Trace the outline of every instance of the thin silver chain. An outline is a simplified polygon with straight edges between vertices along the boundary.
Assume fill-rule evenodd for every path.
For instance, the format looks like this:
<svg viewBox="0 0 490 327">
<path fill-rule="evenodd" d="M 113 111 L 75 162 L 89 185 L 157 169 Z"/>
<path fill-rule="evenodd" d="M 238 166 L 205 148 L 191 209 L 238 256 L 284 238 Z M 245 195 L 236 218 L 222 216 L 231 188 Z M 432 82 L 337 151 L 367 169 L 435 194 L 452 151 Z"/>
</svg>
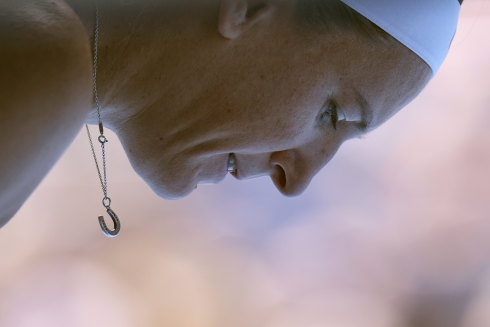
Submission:
<svg viewBox="0 0 490 327">
<path fill-rule="evenodd" d="M 95 0 L 95 15 L 94 50 L 93 77 L 93 89 L 97 110 L 99 130 L 100 134 L 98 140 L 101 145 L 102 155 L 102 164 L 103 168 L 102 173 L 99 165 L 95 151 L 90 131 L 88 125 L 85 124 L 93 157 L 96 165 L 97 171 L 104 196 L 102 203 L 114 224 L 114 229 L 109 229 L 106 224 L 103 216 L 99 216 L 98 218 L 100 226 L 104 234 L 109 237 L 114 237 L 118 235 L 121 227 L 119 219 L 116 213 L 111 208 L 111 200 L 108 196 L 106 158 L 105 145 L 108 141 L 104 135 L 104 131 L 101 117 L 101 113 L 97 89 L 97 74 L 98 54 L 99 32 L 99 13 L 97 0 Z"/>
<path fill-rule="evenodd" d="M 107 184 L 105 143 L 108 141 L 103 134 L 103 125 L 102 123 L 100 106 L 97 89 L 97 77 L 98 55 L 99 31 L 99 13 L 97 3 L 95 5 L 95 22 L 94 45 L 94 51 L 93 74 L 93 89 L 97 110 L 99 129 L 100 135 L 98 140 L 105 140 L 105 142 L 101 142 L 103 169 L 103 176 L 99 166 L 92 139 L 91 135 L 90 130 L 87 124 L 85 125 L 87 132 L 93 156 L 96 166 L 97 170 L 103 193 L 104 193 L 104 198 L 108 198 L 108 189 Z"/>
<path fill-rule="evenodd" d="M 102 123 L 101 119 L 100 108 L 96 82 L 97 82 L 98 53 L 99 35 L 99 14 L 98 5 L 96 1 L 95 3 L 95 21 L 94 44 L 94 58 L 93 81 L 93 86 L 95 98 L 95 104 L 96 102 L 99 123 Z"/>
</svg>

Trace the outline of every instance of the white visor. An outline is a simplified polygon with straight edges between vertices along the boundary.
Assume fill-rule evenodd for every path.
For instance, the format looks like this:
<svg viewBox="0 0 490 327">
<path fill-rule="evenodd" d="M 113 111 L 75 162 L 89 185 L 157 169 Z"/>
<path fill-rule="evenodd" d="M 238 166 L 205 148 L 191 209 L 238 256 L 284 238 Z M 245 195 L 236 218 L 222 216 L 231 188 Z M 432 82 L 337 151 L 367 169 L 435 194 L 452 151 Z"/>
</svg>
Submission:
<svg viewBox="0 0 490 327">
<path fill-rule="evenodd" d="M 344 3 L 388 33 L 423 59 L 431 68 L 434 76 L 439 69 L 446 57 L 455 34 L 461 5 L 457 0 L 340 0 Z"/>
</svg>

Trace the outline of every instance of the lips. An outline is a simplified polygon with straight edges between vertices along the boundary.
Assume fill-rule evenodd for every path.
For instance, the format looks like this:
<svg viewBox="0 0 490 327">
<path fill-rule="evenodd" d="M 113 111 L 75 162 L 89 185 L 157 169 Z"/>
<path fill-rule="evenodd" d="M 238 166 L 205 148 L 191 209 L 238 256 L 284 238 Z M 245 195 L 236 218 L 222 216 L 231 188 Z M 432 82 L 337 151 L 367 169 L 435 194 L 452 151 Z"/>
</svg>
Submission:
<svg viewBox="0 0 490 327">
<path fill-rule="evenodd" d="M 235 175 L 236 175 L 237 171 L 237 162 L 236 157 L 234 153 L 230 153 L 228 159 L 228 167 L 227 169 L 230 174 Z"/>
</svg>

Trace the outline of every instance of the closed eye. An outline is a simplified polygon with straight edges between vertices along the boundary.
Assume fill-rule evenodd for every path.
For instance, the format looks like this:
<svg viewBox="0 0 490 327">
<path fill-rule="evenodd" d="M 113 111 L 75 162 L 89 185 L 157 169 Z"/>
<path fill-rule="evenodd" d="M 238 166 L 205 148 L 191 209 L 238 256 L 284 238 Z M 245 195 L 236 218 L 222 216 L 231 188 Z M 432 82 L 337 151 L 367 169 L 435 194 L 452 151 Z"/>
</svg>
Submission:
<svg viewBox="0 0 490 327">
<path fill-rule="evenodd" d="M 331 124 L 334 128 L 336 131 L 337 127 L 337 123 L 346 119 L 345 114 L 340 110 L 339 110 L 338 106 L 335 101 L 328 101 L 322 109 L 319 114 L 317 118 L 318 123 L 323 125 L 327 124 Z"/>
</svg>

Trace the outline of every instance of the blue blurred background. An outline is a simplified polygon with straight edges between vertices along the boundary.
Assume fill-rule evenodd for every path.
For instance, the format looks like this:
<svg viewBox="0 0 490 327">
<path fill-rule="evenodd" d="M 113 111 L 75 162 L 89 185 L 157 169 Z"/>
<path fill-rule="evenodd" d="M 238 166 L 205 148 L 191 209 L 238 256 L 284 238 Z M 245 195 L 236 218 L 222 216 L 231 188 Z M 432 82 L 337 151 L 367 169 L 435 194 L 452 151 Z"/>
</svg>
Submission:
<svg viewBox="0 0 490 327">
<path fill-rule="evenodd" d="M 188 199 L 171 202 L 157 198 L 132 170 L 114 134 L 109 134 L 108 160 L 109 186 L 114 209 L 122 220 L 122 234 L 114 239 L 106 239 L 100 231 L 96 217 L 104 212 L 100 204 L 101 192 L 86 136 L 83 132 L 13 220 L 0 231 L 0 327 L 62 326 L 295 327 L 392 327 L 475 327 L 490 326 L 490 160 L 490 5 L 488 1 L 466 0 L 459 29 L 451 52 L 441 71 L 422 95 L 384 126 L 364 138 L 346 143 L 331 163 L 316 178 L 306 193 L 297 198 L 283 198 L 267 178 L 240 182 L 228 177 L 222 184 L 201 186 Z"/>
</svg>

